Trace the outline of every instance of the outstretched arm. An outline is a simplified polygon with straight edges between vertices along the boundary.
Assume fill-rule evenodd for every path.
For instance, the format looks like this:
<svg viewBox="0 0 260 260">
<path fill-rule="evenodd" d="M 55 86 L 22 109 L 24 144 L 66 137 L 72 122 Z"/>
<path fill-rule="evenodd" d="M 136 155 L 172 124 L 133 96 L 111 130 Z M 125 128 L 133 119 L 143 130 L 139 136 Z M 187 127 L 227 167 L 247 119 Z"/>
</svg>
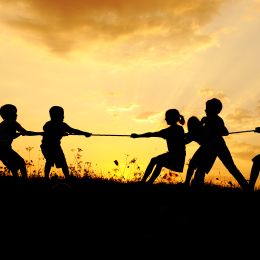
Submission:
<svg viewBox="0 0 260 260">
<path fill-rule="evenodd" d="M 186 134 L 185 132 L 185 144 L 188 144 L 192 142 L 193 140 L 194 142 L 194 137 L 192 135 L 192 133 L 191 135 L 188 131 Z"/>
<path fill-rule="evenodd" d="M 18 123 L 17 122 L 16 129 L 18 133 L 16 134 L 16 138 L 21 135 L 24 136 L 34 136 L 43 135 L 43 132 L 41 132 L 29 131 L 25 129 Z"/>
<path fill-rule="evenodd" d="M 68 132 L 69 134 L 80 135 L 84 135 L 85 137 L 89 137 L 93 134 L 85 131 L 84 131 L 76 129 L 69 127 Z"/>
<path fill-rule="evenodd" d="M 148 133 L 139 134 L 133 133 L 129 136 L 132 138 L 136 138 L 143 137 L 147 138 L 152 137 L 160 137 L 162 136 L 158 133 L 160 132 L 146 132 Z"/>
<path fill-rule="evenodd" d="M 44 132 L 39 132 L 29 131 L 25 130 L 25 132 L 21 133 L 23 136 L 36 136 L 41 135 L 42 137 L 43 133 Z"/>
</svg>

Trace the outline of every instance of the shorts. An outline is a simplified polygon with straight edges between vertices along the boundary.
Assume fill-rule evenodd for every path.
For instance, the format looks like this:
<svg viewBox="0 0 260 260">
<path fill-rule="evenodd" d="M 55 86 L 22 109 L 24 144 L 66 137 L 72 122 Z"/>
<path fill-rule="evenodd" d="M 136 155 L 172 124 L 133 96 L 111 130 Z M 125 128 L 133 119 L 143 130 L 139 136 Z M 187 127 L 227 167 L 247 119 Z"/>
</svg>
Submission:
<svg viewBox="0 0 260 260">
<path fill-rule="evenodd" d="M 67 164 L 66 159 L 62 149 L 61 146 L 53 147 L 49 146 L 45 146 L 41 145 L 41 150 L 43 155 L 46 160 L 46 163 L 51 164 L 49 165 L 54 166 L 57 168 L 61 168 L 68 165 Z"/>
<path fill-rule="evenodd" d="M 211 169 L 217 157 L 215 153 L 211 151 L 206 147 L 202 146 L 200 146 L 193 155 L 189 163 L 189 167 L 191 167 L 195 169 L 199 168 L 202 171 L 206 173 L 208 173 Z"/>
<path fill-rule="evenodd" d="M 155 163 L 160 165 L 173 171 L 179 172 L 183 172 L 184 165 L 185 161 L 185 155 L 187 154 L 177 153 L 172 153 L 166 152 L 168 153 L 165 153 L 153 158 L 152 160 L 156 162 Z"/>
</svg>

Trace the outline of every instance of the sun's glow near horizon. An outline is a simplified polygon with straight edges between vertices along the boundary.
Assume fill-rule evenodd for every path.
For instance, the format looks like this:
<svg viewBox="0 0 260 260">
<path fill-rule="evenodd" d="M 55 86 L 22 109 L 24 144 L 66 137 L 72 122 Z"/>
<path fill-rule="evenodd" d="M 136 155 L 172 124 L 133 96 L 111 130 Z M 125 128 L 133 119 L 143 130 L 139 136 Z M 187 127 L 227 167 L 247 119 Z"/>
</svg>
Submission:
<svg viewBox="0 0 260 260">
<path fill-rule="evenodd" d="M 54 105 L 61 105 L 65 111 L 65 122 L 75 128 L 95 133 L 112 134 L 123 134 L 140 133 L 159 130 L 165 127 L 164 114 L 167 109 L 176 107 L 187 120 L 192 114 L 202 118 L 206 99 L 219 96 L 223 103 L 221 115 L 230 131 L 249 130 L 259 126 L 260 104 L 259 87 L 260 83 L 259 66 L 260 37 L 258 32 L 260 24 L 260 2 L 255 0 L 191 1 L 165 1 L 158 12 L 158 1 L 134 1 L 120 5 L 113 5 L 118 1 L 98 1 L 99 5 L 89 1 L 78 0 L 74 1 L 38 1 L 24 0 L 19 2 L 0 0 L 0 48 L 1 58 L 0 63 L 1 73 L 0 78 L 1 104 L 12 103 L 18 107 L 18 122 L 28 130 L 41 131 L 44 123 L 49 120 L 48 109 Z M 91 163 L 104 173 L 114 168 L 114 160 L 118 160 L 124 166 L 126 155 L 130 159 L 135 158 L 143 171 L 151 158 L 167 150 L 165 141 L 156 138 L 140 139 L 133 139 L 126 137 L 94 137 L 71 136 L 63 138 L 62 143 L 68 162 L 73 162 L 73 149 L 82 148 L 82 161 Z M 259 135 L 255 133 L 249 133 L 229 136 L 225 138 L 238 167 L 248 179 L 253 157 L 260 152 Z M 40 137 L 18 137 L 12 145 L 24 158 L 28 158 L 26 147 L 34 147 L 30 155 L 35 162 L 39 156 Z M 209 175 L 220 178 L 231 177 L 218 160 Z M 187 163 L 198 146 L 194 143 L 187 145 Z M 60 9 L 58 3 L 66 2 L 69 8 Z M 98 19 L 92 16 L 95 12 L 104 18 Z"/>
</svg>

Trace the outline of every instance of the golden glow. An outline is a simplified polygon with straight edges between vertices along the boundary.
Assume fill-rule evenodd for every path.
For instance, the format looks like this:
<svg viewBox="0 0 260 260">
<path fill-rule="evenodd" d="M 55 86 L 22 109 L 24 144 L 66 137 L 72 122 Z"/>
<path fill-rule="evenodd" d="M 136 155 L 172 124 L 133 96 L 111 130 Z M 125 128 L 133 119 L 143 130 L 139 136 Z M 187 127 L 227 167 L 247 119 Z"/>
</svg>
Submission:
<svg viewBox="0 0 260 260">
<path fill-rule="evenodd" d="M 65 122 L 76 128 L 94 133 L 115 134 L 126 134 L 156 131 L 166 126 L 164 120 L 164 112 L 170 108 L 177 108 L 187 120 L 190 115 L 204 116 L 204 102 L 213 96 L 221 98 L 224 107 L 221 115 L 230 131 L 253 129 L 259 125 L 260 106 L 259 91 L 260 80 L 258 55 L 260 46 L 259 26 L 260 26 L 259 1 L 249 0 L 184 0 L 134 0 L 130 1 L 112 0 L 73 0 L 0 0 L 0 51 L 1 55 L 0 66 L 1 71 L 0 80 L 0 104 L 13 103 L 18 107 L 18 121 L 28 130 L 40 131 L 44 123 L 49 119 L 48 110 L 53 105 L 61 105 L 65 111 Z M 82 161 L 91 163 L 99 171 L 108 172 L 115 167 L 114 160 L 118 160 L 123 170 L 126 159 L 137 158 L 137 163 L 143 172 L 150 158 L 167 150 L 164 140 L 154 138 L 133 140 L 127 137 L 82 137 L 70 136 L 63 139 L 63 146 L 69 163 L 73 163 L 75 149 L 82 148 Z M 259 135 L 251 133 L 225 137 L 236 163 L 247 179 L 251 166 L 251 158 L 260 151 Z M 14 143 L 14 148 L 28 160 L 28 152 L 24 147 L 34 147 L 30 155 L 36 162 L 41 154 L 39 153 L 40 137 L 19 137 Z M 220 163 L 216 162 L 209 176 L 230 177 Z M 187 163 L 195 150 L 197 144 L 189 144 L 187 148 Z"/>
</svg>

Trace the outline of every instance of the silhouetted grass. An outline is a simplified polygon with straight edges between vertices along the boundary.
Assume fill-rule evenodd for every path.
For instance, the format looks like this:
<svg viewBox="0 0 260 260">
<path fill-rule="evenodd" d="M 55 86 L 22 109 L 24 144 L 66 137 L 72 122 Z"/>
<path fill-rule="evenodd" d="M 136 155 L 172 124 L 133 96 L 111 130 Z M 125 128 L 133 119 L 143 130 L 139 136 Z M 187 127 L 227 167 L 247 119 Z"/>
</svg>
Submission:
<svg viewBox="0 0 260 260">
<path fill-rule="evenodd" d="M 65 255 L 72 248 L 74 256 L 80 252 L 85 258 L 90 258 L 90 251 L 95 247 L 93 259 L 102 259 L 97 256 L 104 253 L 107 258 L 108 251 L 104 250 L 104 246 L 109 246 L 112 258 L 118 251 L 123 250 L 126 254 L 120 255 L 120 259 L 127 259 L 132 251 L 137 252 L 131 259 L 137 259 L 141 250 L 145 251 L 145 257 L 159 248 L 161 253 L 166 252 L 172 259 L 177 252 L 182 254 L 180 258 L 184 258 L 188 251 L 193 258 L 197 254 L 199 260 L 206 249 L 213 247 L 211 252 L 222 252 L 223 246 L 235 242 L 235 247 L 240 248 L 252 237 L 251 232 L 258 233 L 260 214 L 258 208 L 260 201 L 260 190 L 251 193 L 243 191 L 232 183 L 219 182 L 219 186 L 213 183 L 206 183 L 204 187 L 199 189 L 184 186 L 181 174 L 168 171 L 162 172 L 156 183 L 152 185 L 145 185 L 140 183 L 143 173 L 137 163 L 137 158 L 127 159 L 122 163 L 115 159 L 115 168 L 109 172 L 103 173 L 97 172 L 90 162 L 82 163 L 81 158 L 82 149 L 78 148 L 75 152 L 75 159 L 69 166 L 72 178 L 66 180 L 53 168 L 49 181 L 43 178 L 43 168 L 42 163 L 35 163 L 29 158 L 26 162 L 29 177 L 26 181 L 21 178 L 14 179 L 6 167 L 0 167 L 0 213 L 1 235 L 5 242 L 11 241 L 17 246 L 22 244 L 23 249 L 28 253 L 33 248 L 38 250 L 38 255 L 48 252 L 47 259 L 56 252 L 59 260 L 61 254 Z"/>
<path fill-rule="evenodd" d="M 191 249 L 195 244 L 200 247 L 196 249 L 202 251 L 213 243 L 220 243 L 219 247 L 224 244 L 234 242 L 245 242 L 252 231 L 258 232 L 258 223 L 259 219 L 258 207 L 260 200 L 260 192 L 248 193 L 237 188 L 225 187 L 207 183 L 203 189 L 187 188 L 180 183 L 174 184 L 159 183 L 152 185 L 144 185 L 139 182 L 123 182 L 100 178 L 92 178 L 88 177 L 80 178 L 75 177 L 68 180 L 56 177 L 46 180 L 41 177 L 30 177 L 27 181 L 20 178 L 16 180 L 10 176 L 0 176 L 0 203 L 2 230 L 2 237 L 12 234 L 17 241 L 25 240 L 31 247 L 50 251 L 50 245 L 55 250 L 63 253 L 72 248 L 76 248 L 75 253 L 80 252 L 88 255 L 93 246 L 99 248 L 94 254 L 105 253 L 101 249 L 106 245 L 115 252 L 122 249 L 126 252 L 146 248 L 150 254 L 155 248 L 161 247 L 163 251 L 174 255 L 175 250 L 185 252 Z M 26 233 L 26 241 L 24 237 Z"/>
</svg>

